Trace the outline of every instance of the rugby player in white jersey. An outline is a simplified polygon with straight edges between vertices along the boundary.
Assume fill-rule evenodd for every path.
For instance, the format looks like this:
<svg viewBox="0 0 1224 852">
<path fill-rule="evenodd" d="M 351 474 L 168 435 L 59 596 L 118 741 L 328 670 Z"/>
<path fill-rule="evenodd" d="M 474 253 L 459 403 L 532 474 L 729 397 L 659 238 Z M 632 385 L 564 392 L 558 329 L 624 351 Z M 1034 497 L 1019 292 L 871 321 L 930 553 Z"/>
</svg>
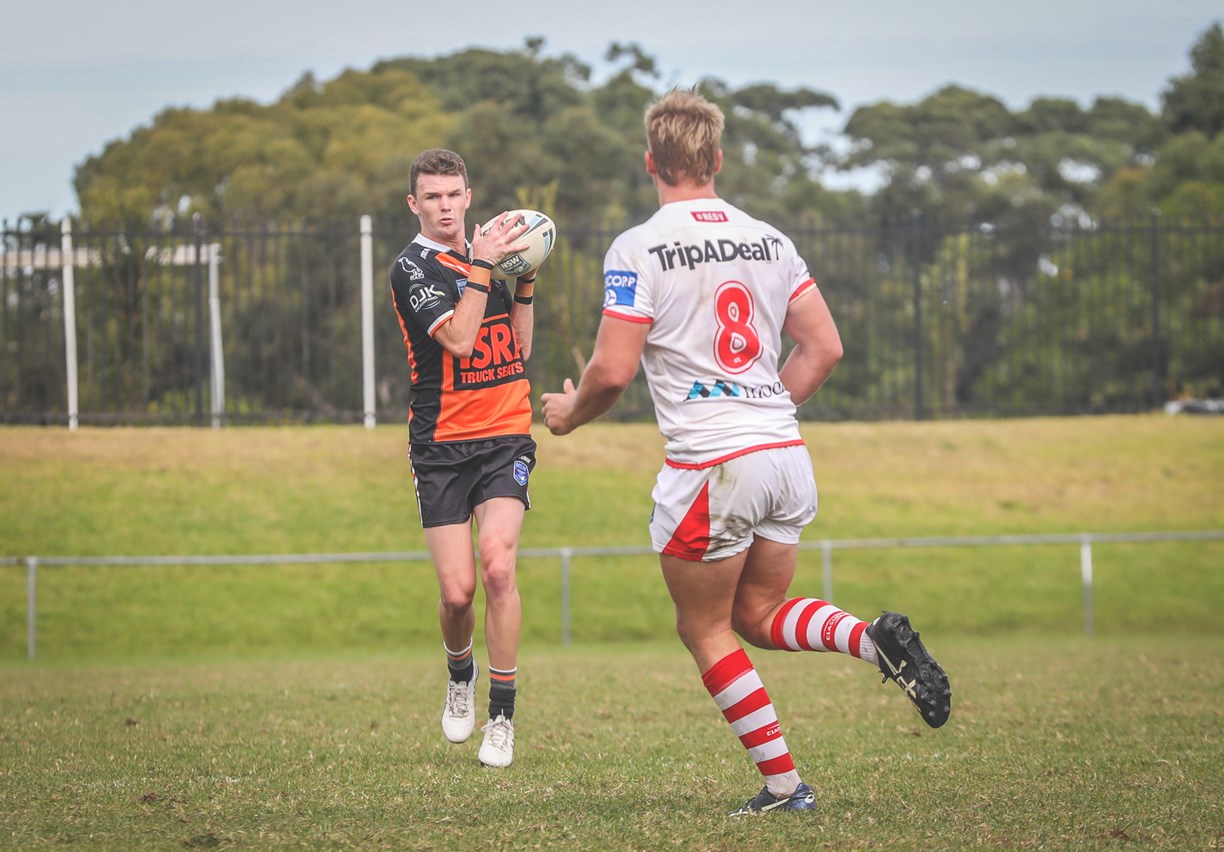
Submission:
<svg viewBox="0 0 1224 852">
<path fill-rule="evenodd" d="M 657 187 L 660 208 L 650 220 L 619 235 L 605 255 L 605 303 L 593 354 L 576 387 L 566 378 L 562 392 L 542 395 L 544 424 L 561 436 L 609 411 L 643 365 L 665 444 L 666 461 L 657 478 L 650 532 L 675 609 L 677 632 L 697 664 L 704 684 L 765 779 L 764 789 L 731 815 L 816 809 L 814 790 L 801 781 L 765 688 L 736 635 L 759 649 L 840 652 L 864 660 L 902 688 L 928 724 L 939 728 L 949 717 L 951 694 L 948 679 L 903 615 L 887 611 L 869 624 L 821 600 L 790 595 L 801 531 L 816 515 L 817 493 L 811 461 L 799 430 L 795 408 L 819 390 L 843 354 L 840 337 L 825 300 L 790 238 L 718 197 L 713 181 L 722 164 L 723 113 L 694 91 L 677 88 L 647 109 L 645 167 Z M 779 369 L 783 332 L 795 343 Z"/>
</svg>

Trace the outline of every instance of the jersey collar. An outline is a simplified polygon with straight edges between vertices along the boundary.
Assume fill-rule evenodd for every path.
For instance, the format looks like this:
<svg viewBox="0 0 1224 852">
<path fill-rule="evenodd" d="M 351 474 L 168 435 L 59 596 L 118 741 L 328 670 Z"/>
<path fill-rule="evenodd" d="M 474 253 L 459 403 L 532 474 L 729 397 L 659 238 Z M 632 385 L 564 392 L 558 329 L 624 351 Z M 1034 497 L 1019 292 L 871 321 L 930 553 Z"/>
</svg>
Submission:
<svg viewBox="0 0 1224 852">
<path fill-rule="evenodd" d="M 422 234 L 418 233 L 412 242 L 426 247 L 431 248 L 440 253 L 454 252 L 454 248 L 426 237 Z M 466 254 L 470 255 L 471 243 L 465 240 Z"/>
</svg>

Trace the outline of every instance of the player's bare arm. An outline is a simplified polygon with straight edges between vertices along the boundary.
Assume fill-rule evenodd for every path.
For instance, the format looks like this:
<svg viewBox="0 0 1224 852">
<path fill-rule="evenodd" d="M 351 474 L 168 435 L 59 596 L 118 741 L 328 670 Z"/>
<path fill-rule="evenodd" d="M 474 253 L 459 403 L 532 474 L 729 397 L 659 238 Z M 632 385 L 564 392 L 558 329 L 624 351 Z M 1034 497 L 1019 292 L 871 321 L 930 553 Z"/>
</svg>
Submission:
<svg viewBox="0 0 1224 852">
<path fill-rule="evenodd" d="M 783 326 L 784 331 L 795 341 L 795 346 L 779 373 L 780 378 L 796 405 L 801 404 L 813 395 L 830 376 L 844 353 L 838 330 L 823 296 L 817 288 L 813 288 L 790 304 Z"/>
<path fill-rule="evenodd" d="M 528 274 L 517 278 L 514 289 L 514 298 L 511 310 L 511 324 L 519 344 L 522 360 L 527 361 L 531 356 L 534 333 L 534 306 L 533 302 L 535 282 L 540 270 L 538 266 Z"/>
<path fill-rule="evenodd" d="M 522 301 L 533 299 L 533 285 L 529 286 L 518 284 L 514 290 L 515 300 L 511 309 L 511 324 L 520 349 L 522 359 L 526 361 L 530 359 L 534 334 L 534 307 L 531 301 Z"/>
<path fill-rule="evenodd" d="M 591 359 L 582 374 L 577 389 L 567 377 L 561 393 L 547 393 L 542 395 L 542 411 L 544 423 L 554 435 L 564 435 L 609 411 L 635 377 L 650 326 L 646 323 L 637 323 L 606 316 L 601 321 Z"/>
<path fill-rule="evenodd" d="M 491 267 L 513 252 L 523 250 L 526 246 L 515 241 L 526 229 L 526 223 L 513 223 L 507 220 L 508 213 L 504 212 L 495 219 L 487 232 L 483 234 L 479 226 L 474 229 L 471 253 L 473 260 L 468 282 L 450 320 L 440 326 L 434 333 L 434 339 L 455 357 L 464 358 L 471 356 L 484 316 L 491 280 Z"/>
</svg>

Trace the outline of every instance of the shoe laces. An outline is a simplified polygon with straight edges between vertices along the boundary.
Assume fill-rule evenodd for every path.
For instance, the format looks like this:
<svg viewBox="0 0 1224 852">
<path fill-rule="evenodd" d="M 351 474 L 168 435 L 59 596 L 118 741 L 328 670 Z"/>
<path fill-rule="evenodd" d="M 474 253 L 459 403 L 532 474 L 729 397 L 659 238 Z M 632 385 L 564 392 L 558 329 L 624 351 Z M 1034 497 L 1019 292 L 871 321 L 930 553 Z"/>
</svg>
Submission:
<svg viewBox="0 0 1224 852">
<path fill-rule="evenodd" d="M 470 703 L 471 693 L 468 682 L 458 682 L 451 680 L 448 685 L 446 704 L 448 715 L 460 717 L 466 717 L 472 712 Z"/>
<path fill-rule="evenodd" d="M 486 738 L 491 746 L 500 750 L 512 747 L 514 740 L 514 734 L 513 723 L 503 715 L 499 715 L 496 719 L 492 719 L 482 727 L 482 732 L 486 732 Z"/>
</svg>

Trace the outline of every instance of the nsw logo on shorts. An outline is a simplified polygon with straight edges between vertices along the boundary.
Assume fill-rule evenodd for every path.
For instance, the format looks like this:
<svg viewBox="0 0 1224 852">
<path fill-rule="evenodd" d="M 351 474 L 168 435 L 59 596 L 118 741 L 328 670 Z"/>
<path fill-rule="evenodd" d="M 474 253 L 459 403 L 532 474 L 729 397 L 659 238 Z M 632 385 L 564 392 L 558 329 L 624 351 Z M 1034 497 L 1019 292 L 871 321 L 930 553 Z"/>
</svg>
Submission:
<svg viewBox="0 0 1224 852">
<path fill-rule="evenodd" d="M 516 482 L 521 486 L 526 486 L 529 478 L 529 465 L 524 459 L 519 458 L 514 461 L 513 468 L 513 476 Z"/>
<path fill-rule="evenodd" d="M 616 270 L 606 270 L 604 274 L 605 293 L 604 307 L 615 305 L 630 306 L 635 305 L 637 275 L 634 271 Z"/>
</svg>

